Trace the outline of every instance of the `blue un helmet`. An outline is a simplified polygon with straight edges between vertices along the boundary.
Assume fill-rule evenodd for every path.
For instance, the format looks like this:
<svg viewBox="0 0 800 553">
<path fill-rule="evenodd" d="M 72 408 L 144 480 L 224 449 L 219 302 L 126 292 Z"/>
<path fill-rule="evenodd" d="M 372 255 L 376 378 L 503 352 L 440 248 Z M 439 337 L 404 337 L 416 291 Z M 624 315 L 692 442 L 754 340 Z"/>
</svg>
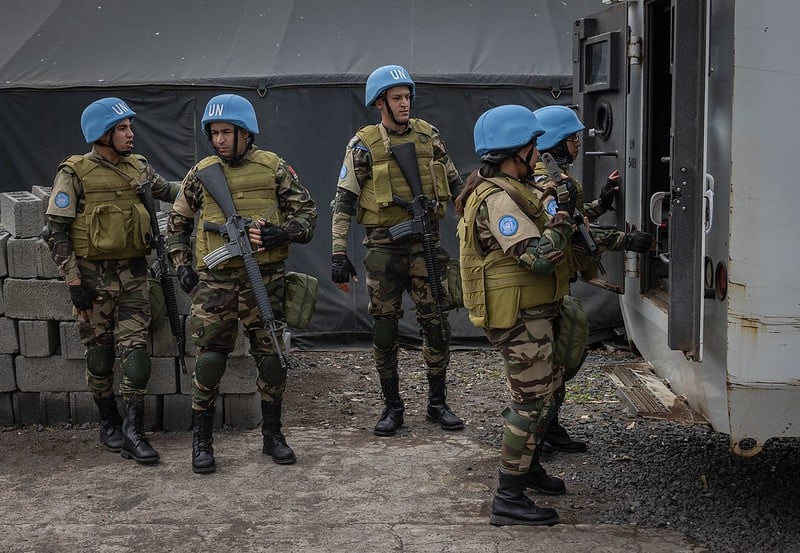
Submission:
<svg viewBox="0 0 800 553">
<path fill-rule="evenodd" d="M 476 122 L 474 129 L 474 138 L 475 152 L 481 156 L 494 152 L 512 152 L 520 149 L 545 132 L 533 111 L 526 107 L 519 105 L 504 105 L 490 109 L 482 114 Z"/>
<path fill-rule="evenodd" d="M 365 101 L 365 105 L 369 107 L 373 105 L 382 93 L 392 87 L 405 85 L 410 88 L 412 101 L 415 97 L 415 84 L 407 72 L 402 66 L 396 65 L 387 65 L 378 68 L 371 73 L 366 82 Z"/>
<path fill-rule="evenodd" d="M 545 132 L 538 140 L 538 149 L 541 151 L 546 151 L 552 148 L 568 137 L 585 129 L 585 127 L 573 110 L 568 107 L 560 105 L 550 105 L 535 110 L 534 113 L 539 121 L 545 127 Z"/>
<path fill-rule="evenodd" d="M 94 143 L 119 122 L 126 118 L 133 119 L 136 114 L 127 104 L 126 102 L 116 97 L 107 97 L 94 102 L 85 108 L 81 116 L 81 128 L 85 139 L 88 144 Z"/>
<path fill-rule="evenodd" d="M 205 133 L 209 134 L 209 124 L 213 122 L 226 122 L 245 129 L 253 135 L 258 134 L 259 130 L 254 108 L 248 100 L 241 96 L 233 94 L 222 94 L 211 98 L 207 104 L 201 122 L 202 127 Z"/>
</svg>

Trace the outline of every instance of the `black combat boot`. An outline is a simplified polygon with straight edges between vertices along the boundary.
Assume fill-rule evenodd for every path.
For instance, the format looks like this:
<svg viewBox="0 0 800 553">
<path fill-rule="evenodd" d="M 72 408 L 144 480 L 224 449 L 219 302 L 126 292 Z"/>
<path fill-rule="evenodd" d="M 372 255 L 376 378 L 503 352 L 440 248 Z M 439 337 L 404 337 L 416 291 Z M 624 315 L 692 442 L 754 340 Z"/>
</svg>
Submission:
<svg viewBox="0 0 800 553">
<path fill-rule="evenodd" d="M 282 424 L 281 419 L 282 401 L 267 402 L 262 400 L 261 404 L 263 420 L 262 426 L 263 444 L 263 454 L 271 456 L 274 462 L 278 464 L 291 464 L 296 461 L 296 457 L 292 449 L 287 445 L 286 440 L 281 431 Z"/>
<path fill-rule="evenodd" d="M 112 393 L 111 397 L 99 397 L 95 396 L 94 399 L 99 411 L 100 421 L 100 439 L 106 449 L 113 452 L 119 452 L 123 444 L 123 436 L 121 431 L 122 419 L 118 411 L 116 402 Z"/>
<path fill-rule="evenodd" d="M 565 483 L 562 479 L 548 475 L 545 469 L 541 464 L 539 458 L 539 452 L 538 448 L 532 460 L 527 476 L 526 487 L 532 489 L 541 494 L 546 495 L 563 495 L 566 491 Z"/>
<path fill-rule="evenodd" d="M 193 433 L 192 452 L 192 470 L 196 473 L 207 473 L 215 471 L 216 465 L 213 453 L 213 428 L 214 410 L 200 411 L 192 410 L 193 419 L 192 424 Z"/>
<path fill-rule="evenodd" d="M 124 419 L 121 428 L 124 440 L 121 450 L 121 456 L 126 459 L 133 459 L 139 463 L 148 464 L 159 462 L 159 455 L 157 451 L 152 448 L 147 439 L 144 432 L 143 409 L 144 399 L 140 397 L 125 400 L 123 405 Z"/>
<path fill-rule="evenodd" d="M 567 430 L 558 422 L 558 413 L 557 413 L 550 422 L 544 436 L 544 441 L 541 448 L 542 453 L 549 454 L 555 451 L 560 451 L 568 453 L 578 453 L 587 451 L 587 445 L 585 442 L 571 438 Z"/>
<path fill-rule="evenodd" d="M 497 491 L 492 504 L 492 513 L 490 519 L 491 524 L 496 526 L 511 525 L 553 525 L 559 521 L 558 514 L 554 509 L 536 506 L 524 493 L 527 475 L 509 475 L 500 470 L 498 474 L 499 480 Z"/>
<path fill-rule="evenodd" d="M 381 379 L 381 388 L 385 406 L 381 416 L 374 429 L 374 434 L 378 436 L 393 436 L 403 424 L 404 404 L 402 399 L 399 394 L 399 377 L 395 377 L 388 379 Z"/>
<path fill-rule="evenodd" d="M 437 422 L 444 430 L 459 430 L 464 428 L 464 421 L 452 412 L 446 402 L 446 379 L 444 374 L 438 375 L 434 375 L 428 374 L 429 392 L 429 402 L 428 402 L 426 419 L 431 422 Z"/>
</svg>

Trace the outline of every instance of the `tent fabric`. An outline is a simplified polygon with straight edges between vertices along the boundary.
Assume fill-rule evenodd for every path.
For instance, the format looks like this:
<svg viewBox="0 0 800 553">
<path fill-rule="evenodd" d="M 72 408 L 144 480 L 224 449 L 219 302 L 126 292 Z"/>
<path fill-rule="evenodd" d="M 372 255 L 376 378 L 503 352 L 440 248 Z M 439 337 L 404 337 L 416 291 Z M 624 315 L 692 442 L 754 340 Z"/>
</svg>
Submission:
<svg viewBox="0 0 800 553">
<path fill-rule="evenodd" d="M 4 16 L 0 21 L 0 116 L 5 132 L 0 135 L 0 191 L 29 190 L 34 185 L 49 186 L 59 162 L 69 154 L 88 152 L 78 125 L 83 107 L 102 96 L 120 96 L 135 110 L 135 151 L 146 156 L 158 173 L 170 180 L 180 180 L 194 163 L 212 152 L 199 124 L 207 100 L 223 91 L 240 93 L 253 103 L 262 130 L 255 143 L 277 153 L 293 166 L 317 203 L 320 218 L 311 244 L 293 246 L 289 266 L 320 278 L 320 296 L 310 329 L 295 335 L 303 346 L 347 347 L 368 343 L 371 328 L 363 270 L 363 229 L 354 224 L 348 249 L 361 278 L 350 295 L 339 291 L 330 281 L 330 207 L 347 142 L 359 127 L 379 120 L 375 110 L 364 106 L 364 83 L 371 70 L 388 63 L 405 65 L 418 84 L 413 113 L 439 128 L 463 179 L 478 166 L 472 143 L 472 126 L 480 113 L 499 104 L 516 103 L 535 109 L 551 103 L 571 103 L 571 35 L 574 20 L 601 7 L 600 1 L 458 1 L 322 0 L 218 2 L 179 0 L 164 2 L 141 0 L 135 4 L 104 0 L 13 0 L 4 3 Z M 575 288 L 584 300 L 593 330 L 598 332 L 623 326 L 616 296 L 587 287 Z M 463 308 L 450 316 L 456 342 L 482 341 L 482 332 L 471 325 Z M 452 209 L 442 224 L 443 244 L 452 256 L 458 253 Z M 410 305 L 399 325 L 404 342 L 420 343 Z M 492 20 L 502 8 L 500 21 Z"/>
</svg>

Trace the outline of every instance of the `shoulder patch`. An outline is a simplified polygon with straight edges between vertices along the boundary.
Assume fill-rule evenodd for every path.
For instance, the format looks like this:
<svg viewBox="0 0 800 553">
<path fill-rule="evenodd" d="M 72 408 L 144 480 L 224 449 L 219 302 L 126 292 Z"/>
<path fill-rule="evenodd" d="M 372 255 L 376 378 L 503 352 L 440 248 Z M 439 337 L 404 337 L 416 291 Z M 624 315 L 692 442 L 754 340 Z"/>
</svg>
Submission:
<svg viewBox="0 0 800 553">
<path fill-rule="evenodd" d="M 58 208 L 63 209 L 69 206 L 70 202 L 70 198 L 68 194 L 64 192 L 58 192 L 54 199 L 54 203 Z"/>
<path fill-rule="evenodd" d="M 298 179 L 298 177 L 296 173 L 291 165 L 286 164 L 285 166 L 287 170 L 296 182 Z"/>
<path fill-rule="evenodd" d="M 551 198 L 547 203 L 545 208 L 546 208 L 547 213 L 552 216 L 555 216 L 558 210 L 558 205 L 556 200 Z"/>
<path fill-rule="evenodd" d="M 346 165 L 343 165 L 340 171 L 339 178 L 341 180 L 345 179 L 348 173 L 348 171 Z"/>
<path fill-rule="evenodd" d="M 512 236 L 516 233 L 519 228 L 519 223 L 516 218 L 510 215 L 506 215 L 499 219 L 498 225 L 499 231 L 502 235 L 507 237 Z"/>
</svg>

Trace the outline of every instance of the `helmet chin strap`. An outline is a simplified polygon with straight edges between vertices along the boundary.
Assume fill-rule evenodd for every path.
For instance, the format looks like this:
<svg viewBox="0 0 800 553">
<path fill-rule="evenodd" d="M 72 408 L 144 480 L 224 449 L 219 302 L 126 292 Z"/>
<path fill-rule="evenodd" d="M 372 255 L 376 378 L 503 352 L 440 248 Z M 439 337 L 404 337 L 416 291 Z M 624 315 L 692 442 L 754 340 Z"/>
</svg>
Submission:
<svg viewBox="0 0 800 553">
<path fill-rule="evenodd" d="M 533 157 L 533 153 L 536 147 L 531 147 L 526 157 L 522 158 L 519 154 L 519 152 L 515 153 L 514 156 L 518 161 L 524 165 L 526 169 L 526 173 L 522 177 L 528 177 L 532 175 L 535 169 L 531 167 L 530 163 Z"/>
<path fill-rule="evenodd" d="M 98 139 L 97 143 L 103 146 L 107 147 L 111 149 L 119 155 L 123 157 L 129 157 L 132 153 L 132 149 L 121 151 L 114 146 L 112 136 L 116 130 L 112 129 L 108 136 L 109 136 L 108 143 L 104 143 L 99 140 Z"/>
<path fill-rule="evenodd" d="M 210 133 L 208 134 L 209 140 L 212 144 L 215 154 L 223 160 L 227 164 L 231 166 L 236 166 L 240 165 L 245 156 L 252 146 L 254 142 L 254 138 L 252 133 L 248 132 L 247 144 L 241 155 L 235 153 L 238 152 L 238 139 L 239 133 L 238 131 L 240 127 L 234 125 L 235 133 L 234 131 L 233 149 L 234 154 L 228 157 L 221 155 L 214 145 Z"/>
</svg>

